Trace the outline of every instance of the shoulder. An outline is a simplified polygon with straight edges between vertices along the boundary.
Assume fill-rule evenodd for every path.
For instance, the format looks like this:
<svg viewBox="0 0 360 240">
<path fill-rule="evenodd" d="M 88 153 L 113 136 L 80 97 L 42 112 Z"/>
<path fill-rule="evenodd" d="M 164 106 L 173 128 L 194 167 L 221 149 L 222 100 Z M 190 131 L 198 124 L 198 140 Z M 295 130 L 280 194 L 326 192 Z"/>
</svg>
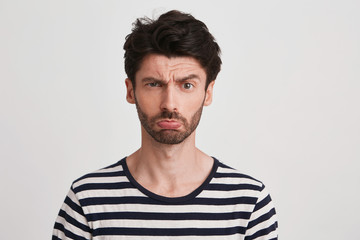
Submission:
<svg viewBox="0 0 360 240">
<path fill-rule="evenodd" d="M 216 159 L 216 161 L 218 161 L 218 167 L 214 177 L 215 182 L 224 184 L 229 185 L 241 185 L 247 188 L 260 191 L 264 188 L 264 183 L 259 180 L 249 175 L 243 173 L 225 164 Z"/>
<path fill-rule="evenodd" d="M 117 162 L 111 165 L 101 169 L 92 172 L 82 176 L 74 181 L 72 185 L 72 190 L 76 193 L 86 190 L 97 189 L 101 188 L 104 189 L 112 188 L 112 185 L 117 184 L 121 184 L 122 182 L 126 182 L 126 177 L 124 172 L 123 163 L 125 161 L 125 157 Z"/>
<path fill-rule="evenodd" d="M 216 199 L 225 199 L 230 204 L 236 205 L 243 209 L 246 212 L 250 213 L 254 211 L 256 205 L 260 203 L 266 205 L 270 201 L 270 197 L 265 186 L 263 182 L 253 177 L 243 173 L 215 159 L 217 162 L 217 169 L 210 182 L 205 189 L 205 190 L 201 195 L 201 197 Z"/>
</svg>

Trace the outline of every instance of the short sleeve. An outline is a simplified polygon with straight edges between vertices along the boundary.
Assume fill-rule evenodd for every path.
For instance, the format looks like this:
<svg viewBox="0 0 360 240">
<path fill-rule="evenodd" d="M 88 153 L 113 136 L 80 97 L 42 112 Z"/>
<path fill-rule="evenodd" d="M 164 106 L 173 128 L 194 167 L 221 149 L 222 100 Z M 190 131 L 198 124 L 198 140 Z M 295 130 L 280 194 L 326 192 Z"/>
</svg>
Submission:
<svg viewBox="0 0 360 240">
<path fill-rule="evenodd" d="M 278 229 L 278 224 L 276 216 L 276 212 L 272 202 L 272 200 L 264 185 L 263 185 L 258 198 L 256 204 L 252 213 L 247 227 L 245 236 L 245 240 L 277 240 L 278 238 L 277 227 Z"/>
<path fill-rule="evenodd" d="M 76 196 L 72 188 L 71 188 L 60 210 L 58 215 L 54 226 L 52 240 L 67 240 L 71 239 L 82 240 L 88 240 L 92 239 L 91 232 L 89 225 L 79 201 Z"/>
</svg>

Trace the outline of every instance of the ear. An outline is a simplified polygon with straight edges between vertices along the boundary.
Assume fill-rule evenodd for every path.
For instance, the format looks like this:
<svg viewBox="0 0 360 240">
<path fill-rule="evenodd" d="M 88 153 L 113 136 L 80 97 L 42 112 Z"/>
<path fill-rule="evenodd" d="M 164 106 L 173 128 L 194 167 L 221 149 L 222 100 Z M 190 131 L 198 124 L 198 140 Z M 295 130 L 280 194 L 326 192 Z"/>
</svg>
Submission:
<svg viewBox="0 0 360 240">
<path fill-rule="evenodd" d="M 130 79 L 128 77 L 125 81 L 127 91 L 126 95 L 126 99 L 128 103 L 134 104 L 135 102 L 135 97 L 133 85 Z"/>
<path fill-rule="evenodd" d="M 204 106 L 208 106 L 212 103 L 213 93 L 213 89 L 215 82 L 216 81 L 211 81 L 210 84 L 209 84 L 205 94 L 206 94 L 204 102 Z"/>
</svg>

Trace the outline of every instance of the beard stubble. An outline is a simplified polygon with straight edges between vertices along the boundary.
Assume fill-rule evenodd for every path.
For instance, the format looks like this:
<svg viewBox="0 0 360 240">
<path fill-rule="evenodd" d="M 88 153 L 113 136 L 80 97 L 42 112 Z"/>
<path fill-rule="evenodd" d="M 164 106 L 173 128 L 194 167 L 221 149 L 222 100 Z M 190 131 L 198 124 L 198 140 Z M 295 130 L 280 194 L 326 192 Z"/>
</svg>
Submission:
<svg viewBox="0 0 360 240">
<path fill-rule="evenodd" d="M 140 122 L 149 135 L 156 141 L 163 144 L 180 144 L 194 132 L 197 127 L 199 123 L 201 118 L 204 100 L 198 110 L 194 114 L 191 118 L 189 123 L 179 112 L 165 110 L 153 117 L 149 118 L 141 108 L 135 97 L 135 102 Z M 176 129 L 167 129 L 155 130 L 155 126 L 157 121 L 161 120 L 163 119 L 176 120 L 182 123 L 184 127 L 185 131 L 180 131 Z"/>
</svg>

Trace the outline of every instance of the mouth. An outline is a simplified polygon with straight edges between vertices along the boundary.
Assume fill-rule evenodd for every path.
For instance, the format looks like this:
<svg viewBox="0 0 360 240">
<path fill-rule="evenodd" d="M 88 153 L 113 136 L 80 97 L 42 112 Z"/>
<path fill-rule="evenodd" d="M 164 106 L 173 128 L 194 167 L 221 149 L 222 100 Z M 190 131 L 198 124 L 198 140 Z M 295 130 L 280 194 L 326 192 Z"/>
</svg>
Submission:
<svg viewBox="0 0 360 240">
<path fill-rule="evenodd" d="M 157 122 L 157 125 L 162 129 L 169 130 L 173 130 L 177 129 L 181 127 L 181 123 L 177 122 L 179 121 L 169 120 L 161 120 Z"/>
</svg>

